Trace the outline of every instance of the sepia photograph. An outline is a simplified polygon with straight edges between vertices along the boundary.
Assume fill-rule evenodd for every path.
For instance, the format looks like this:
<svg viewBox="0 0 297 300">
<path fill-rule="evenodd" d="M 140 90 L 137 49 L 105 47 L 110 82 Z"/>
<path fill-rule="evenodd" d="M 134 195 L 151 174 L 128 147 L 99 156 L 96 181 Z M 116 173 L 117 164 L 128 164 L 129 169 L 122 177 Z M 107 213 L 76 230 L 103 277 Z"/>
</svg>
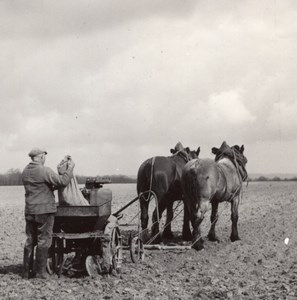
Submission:
<svg viewBox="0 0 297 300">
<path fill-rule="evenodd" d="M 253 0 L 158 0 L 95 1 L 3 0 L 0 4 L 0 156 L 0 299 L 110 299 L 139 300 L 276 299 L 293 300 L 297 298 L 297 2 L 292 0 L 257 1 Z"/>
</svg>

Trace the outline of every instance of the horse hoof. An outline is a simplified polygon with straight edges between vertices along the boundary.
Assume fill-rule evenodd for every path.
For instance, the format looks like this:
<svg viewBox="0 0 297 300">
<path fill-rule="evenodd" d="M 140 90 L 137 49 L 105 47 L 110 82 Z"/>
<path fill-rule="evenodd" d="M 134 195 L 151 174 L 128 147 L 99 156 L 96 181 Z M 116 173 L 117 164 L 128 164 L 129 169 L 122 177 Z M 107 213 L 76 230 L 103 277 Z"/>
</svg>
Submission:
<svg viewBox="0 0 297 300">
<path fill-rule="evenodd" d="M 238 236 L 232 237 L 231 235 L 230 240 L 233 242 L 241 240 Z"/>
<path fill-rule="evenodd" d="M 215 242 L 220 243 L 220 241 L 216 236 L 208 235 L 208 240 L 212 242 Z"/>
<path fill-rule="evenodd" d="M 199 241 L 195 243 L 192 245 L 192 248 L 198 251 L 200 251 L 204 249 L 203 241 Z"/>
<path fill-rule="evenodd" d="M 192 248 L 196 250 L 196 251 L 200 251 L 204 249 L 204 246 L 202 245 L 198 245 L 194 244 L 193 246 L 192 244 Z"/>
</svg>

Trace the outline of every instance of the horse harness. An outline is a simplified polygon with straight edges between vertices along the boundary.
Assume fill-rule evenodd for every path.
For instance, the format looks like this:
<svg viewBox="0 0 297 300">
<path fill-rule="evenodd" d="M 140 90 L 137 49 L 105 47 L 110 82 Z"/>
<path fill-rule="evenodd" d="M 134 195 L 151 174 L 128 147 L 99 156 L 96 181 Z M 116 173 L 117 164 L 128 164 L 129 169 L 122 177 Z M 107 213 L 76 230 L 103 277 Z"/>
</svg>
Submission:
<svg viewBox="0 0 297 300">
<path fill-rule="evenodd" d="M 228 183 L 226 174 L 223 167 L 218 163 L 217 164 L 222 176 L 224 177 L 226 184 L 224 188 L 223 197 L 222 196 L 223 201 L 231 202 L 236 195 L 241 193 L 242 184 L 247 178 L 247 172 L 244 166 L 244 159 L 243 159 L 239 157 L 234 149 L 232 149 L 233 155 L 233 159 L 228 156 L 224 156 L 227 158 L 231 160 L 231 161 L 234 165 L 240 182 L 239 186 L 236 188 L 235 192 L 231 193 L 228 189 Z M 217 162 L 221 159 L 224 153 L 221 153 L 216 159 Z M 243 170 L 241 172 L 240 166 Z M 227 195 L 230 194 L 230 196 Z"/>
<path fill-rule="evenodd" d="M 186 163 L 190 161 L 189 155 L 184 151 L 180 150 L 178 151 L 171 156 L 170 156 L 167 158 L 178 156 L 182 157 L 185 161 Z"/>
<path fill-rule="evenodd" d="M 156 194 L 152 191 L 153 173 L 154 165 L 156 157 L 152 157 L 151 162 L 151 168 L 150 181 L 150 185 L 149 190 L 146 191 L 141 193 L 139 196 L 140 198 L 142 197 L 146 200 L 144 201 L 149 201 L 151 197 L 152 193 L 157 200 Z M 173 154 L 173 155 L 168 157 L 168 158 L 172 157 L 179 156 L 184 159 L 186 163 L 189 161 L 190 161 L 190 159 L 188 155 L 185 151 L 180 150 Z M 144 194 L 148 194 L 149 195 L 145 198 Z"/>
</svg>

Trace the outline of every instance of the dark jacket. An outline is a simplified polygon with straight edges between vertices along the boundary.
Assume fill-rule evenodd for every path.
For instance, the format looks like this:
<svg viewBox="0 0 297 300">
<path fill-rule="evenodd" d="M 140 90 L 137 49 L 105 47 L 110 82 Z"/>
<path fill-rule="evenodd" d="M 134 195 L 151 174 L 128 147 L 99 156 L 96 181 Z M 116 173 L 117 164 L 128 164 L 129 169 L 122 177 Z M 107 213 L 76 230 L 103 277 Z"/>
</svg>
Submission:
<svg viewBox="0 0 297 300">
<path fill-rule="evenodd" d="M 57 211 L 55 203 L 55 200 L 53 191 L 60 187 L 65 187 L 70 181 L 73 176 L 73 167 L 71 170 L 70 168 L 62 175 L 57 175 L 54 171 L 38 162 L 30 162 L 25 168 L 22 174 L 22 180 L 24 185 L 25 191 L 25 214 L 40 214 L 53 213 Z"/>
</svg>

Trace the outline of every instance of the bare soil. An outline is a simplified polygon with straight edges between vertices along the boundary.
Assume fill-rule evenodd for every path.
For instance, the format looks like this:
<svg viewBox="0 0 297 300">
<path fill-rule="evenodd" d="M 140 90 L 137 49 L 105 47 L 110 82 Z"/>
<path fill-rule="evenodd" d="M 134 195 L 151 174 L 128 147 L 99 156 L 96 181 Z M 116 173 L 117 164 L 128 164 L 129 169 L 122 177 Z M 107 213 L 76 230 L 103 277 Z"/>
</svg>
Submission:
<svg viewBox="0 0 297 300">
<path fill-rule="evenodd" d="M 23 247 L 25 239 L 23 214 L 24 206 L 22 190 L 7 189 L 0 193 L 0 244 L 1 248 L 0 261 L 0 299 L 183 299 L 297 299 L 297 183 L 293 182 L 251 183 L 244 190 L 243 200 L 239 207 L 239 234 L 242 240 L 232 243 L 229 238 L 231 232 L 230 203 L 220 204 L 220 216 L 217 226 L 217 233 L 221 243 L 215 243 L 205 240 L 205 249 L 198 252 L 194 250 L 162 251 L 156 250 L 146 251 L 145 261 L 140 264 L 132 264 L 129 252 L 125 250 L 121 274 L 104 277 L 100 276 L 93 278 L 86 276 L 75 278 L 63 276 L 59 279 L 54 274 L 48 281 L 37 279 L 24 280 L 21 276 Z M 114 191 L 114 212 L 134 197 L 135 186 L 122 188 L 120 184 Z M 182 216 L 180 215 L 174 222 L 175 243 L 179 241 L 182 227 Z M 128 222 L 137 211 L 137 207 L 128 209 L 121 222 Z M 203 235 L 206 236 L 210 225 L 209 211 L 203 223 Z M 129 227 L 122 226 L 122 232 L 125 238 Z M 289 237 L 289 243 L 283 242 Z"/>
</svg>

